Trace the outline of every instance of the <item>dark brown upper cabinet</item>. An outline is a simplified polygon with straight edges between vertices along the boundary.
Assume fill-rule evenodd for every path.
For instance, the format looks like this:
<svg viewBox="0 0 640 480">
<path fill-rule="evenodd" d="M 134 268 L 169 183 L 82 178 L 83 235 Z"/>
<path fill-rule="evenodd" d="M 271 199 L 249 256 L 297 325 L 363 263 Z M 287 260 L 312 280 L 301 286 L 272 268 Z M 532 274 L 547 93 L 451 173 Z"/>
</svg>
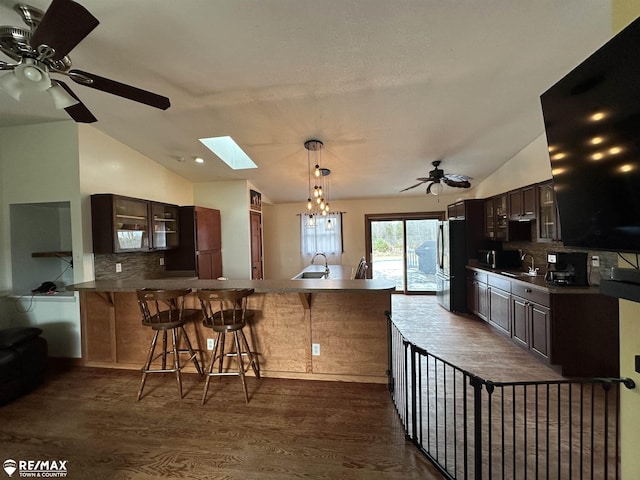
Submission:
<svg viewBox="0 0 640 480">
<path fill-rule="evenodd" d="M 447 205 L 447 219 L 470 219 L 475 222 L 479 221 L 481 225 L 483 220 L 482 215 L 482 210 L 483 200 L 475 199 L 468 199 L 464 200 L 461 200 L 453 204 Z"/>
<path fill-rule="evenodd" d="M 110 194 L 93 194 L 91 198 L 92 232 L 93 238 L 93 250 L 95 254 L 108 254 L 130 252 L 145 252 L 155 250 L 167 250 L 178 246 L 178 206 L 129 197 Z"/>
<path fill-rule="evenodd" d="M 536 218 L 537 209 L 536 208 L 536 189 L 534 185 L 525 187 L 508 192 L 509 219 L 514 221 L 531 220 Z"/>
<path fill-rule="evenodd" d="M 514 221 L 510 219 L 508 207 L 509 195 L 505 193 L 492 197 L 485 200 L 485 238 L 489 240 L 504 241 L 531 241 L 531 229 L 530 222 Z"/>
</svg>

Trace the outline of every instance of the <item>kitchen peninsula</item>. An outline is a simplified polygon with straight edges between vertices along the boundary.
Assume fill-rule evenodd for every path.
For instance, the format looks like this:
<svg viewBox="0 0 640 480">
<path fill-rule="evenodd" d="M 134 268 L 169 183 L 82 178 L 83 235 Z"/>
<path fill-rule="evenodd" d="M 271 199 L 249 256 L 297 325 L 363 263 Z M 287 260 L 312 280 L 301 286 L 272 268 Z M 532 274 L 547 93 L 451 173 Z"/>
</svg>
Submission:
<svg viewBox="0 0 640 480">
<path fill-rule="evenodd" d="M 174 278 L 113 280 L 99 280 L 72 285 L 67 289 L 80 291 L 82 341 L 82 361 L 85 366 L 138 369 L 143 365 L 148 351 L 150 331 L 142 326 L 135 291 L 141 288 L 175 289 L 188 287 L 195 291 L 202 289 L 253 288 L 256 292 L 249 298 L 249 308 L 257 312 L 246 335 L 259 356 L 261 375 L 268 377 L 386 383 L 388 366 L 386 310 L 391 311 L 391 293 L 396 289 L 393 282 L 382 280 L 350 280 L 351 267 L 329 264 L 329 278 L 278 280 L 200 280 L 192 278 Z M 203 326 L 198 312 L 191 312 L 195 315 L 186 327 L 194 348 L 199 350 L 201 363 L 208 364 L 207 338 L 214 336 Z M 197 298 L 193 292 L 187 299 L 187 308 L 200 310 Z M 321 355 L 312 355 L 312 345 L 316 345 Z M 313 265 L 303 271 L 317 271 L 320 265 Z M 191 364 L 184 371 L 195 370 Z"/>
</svg>

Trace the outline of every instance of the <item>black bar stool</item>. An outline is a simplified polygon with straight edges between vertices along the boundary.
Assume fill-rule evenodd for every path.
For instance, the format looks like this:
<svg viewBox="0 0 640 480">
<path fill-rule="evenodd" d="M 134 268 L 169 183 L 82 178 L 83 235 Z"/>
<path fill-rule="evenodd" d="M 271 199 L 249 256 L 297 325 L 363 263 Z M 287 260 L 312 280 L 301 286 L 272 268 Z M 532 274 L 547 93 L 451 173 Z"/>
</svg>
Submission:
<svg viewBox="0 0 640 480">
<path fill-rule="evenodd" d="M 197 293 L 200 300 L 203 314 L 203 325 L 217 333 L 208 372 L 205 372 L 206 379 L 202 402 L 204 406 L 211 376 L 234 375 L 240 376 L 244 391 L 246 403 L 249 403 L 245 374 L 250 365 L 256 377 L 261 378 L 257 361 L 257 356 L 250 348 L 243 330 L 247 322 L 254 317 L 254 312 L 247 309 L 248 297 L 254 293 L 254 289 L 239 289 L 213 290 L 201 289 Z M 236 358 L 238 366 L 238 371 L 223 371 L 223 364 L 225 356 Z M 229 352 L 225 352 L 225 336 L 232 333 L 234 344 Z M 213 373 L 215 361 L 218 360 L 218 371 Z M 246 367 L 242 357 L 244 357 L 248 360 Z"/>
<path fill-rule="evenodd" d="M 151 327 L 155 332 L 149 351 L 147 361 L 142 369 L 142 379 L 137 397 L 140 401 L 148 373 L 175 373 L 178 385 L 179 397 L 183 399 L 181 373 L 182 367 L 180 363 L 179 355 L 185 353 L 189 354 L 188 360 L 192 360 L 198 372 L 203 373 L 184 327 L 189 318 L 185 313 L 184 305 L 186 295 L 190 294 L 191 288 L 175 290 L 147 289 L 137 290 L 137 299 L 142 315 L 142 324 Z M 162 334 L 162 352 L 154 357 L 155 349 L 160 331 Z M 179 350 L 178 330 L 186 344 L 187 349 Z M 167 331 L 172 333 L 172 350 L 167 350 Z M 167 368 L 167 354 L 173 354 L 173 368 Z M 161 357 L 161 368 L 157 369 L 151 368 L 152 363 Z"/>
<path fill-rule="evenodd" d="M 365 257 L 362 257 L 362 258 L 356 268 L 355 274 L 354 275 L 354 279 L 364 279 L 366 278 L 366 274 L 368 267 Z"/>
</svg>

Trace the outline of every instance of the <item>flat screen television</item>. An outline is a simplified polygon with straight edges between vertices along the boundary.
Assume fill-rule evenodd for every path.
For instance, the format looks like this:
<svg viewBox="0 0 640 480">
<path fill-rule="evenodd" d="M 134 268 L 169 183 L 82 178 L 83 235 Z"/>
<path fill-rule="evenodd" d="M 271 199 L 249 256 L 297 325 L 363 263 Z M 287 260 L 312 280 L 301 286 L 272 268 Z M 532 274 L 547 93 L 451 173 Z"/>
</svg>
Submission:
<svg viewBox="0 0 640 480">
<path fill-rule="evenodd" d="M 541 95 L 541 101 L 560 222 L 562 239 L 565 246 L 620 252 L 640 252 L 640 17 L 604 45 L 563 78 Z"/>
</svg>

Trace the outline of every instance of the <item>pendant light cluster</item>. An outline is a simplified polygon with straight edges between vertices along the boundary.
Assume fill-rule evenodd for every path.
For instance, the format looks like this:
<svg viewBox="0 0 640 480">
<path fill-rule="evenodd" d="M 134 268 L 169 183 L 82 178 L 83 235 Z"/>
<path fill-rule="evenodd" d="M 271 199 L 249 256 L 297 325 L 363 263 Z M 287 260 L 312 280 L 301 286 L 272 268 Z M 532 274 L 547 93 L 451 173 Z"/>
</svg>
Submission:
<svg viewBox="0 0 640 480">
<path fill-rule="evenodd" d="M 308 153 L 308 191 L 307 210 L 305 214 L 308 216 L 307 223 L 310 225 L 315 224 L 315 215 L 321 215 L 325 216 L 330 212 L 329 201 L 329 176 L 331 172 L 328 168 L 324 168 L 322 164 L 322 154 L 323 142 L 316 140 L 307 140 L 304 145 Z"/>
</svg>

